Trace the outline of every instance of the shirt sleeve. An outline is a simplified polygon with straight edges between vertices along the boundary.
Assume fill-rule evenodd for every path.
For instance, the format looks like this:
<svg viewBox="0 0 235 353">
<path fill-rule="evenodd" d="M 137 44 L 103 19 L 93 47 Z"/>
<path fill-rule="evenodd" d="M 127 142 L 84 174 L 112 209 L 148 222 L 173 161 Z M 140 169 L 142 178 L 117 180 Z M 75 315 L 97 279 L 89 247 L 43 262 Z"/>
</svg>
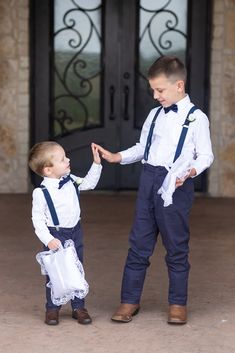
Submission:
<svg viewBox="0 0 235 353">
<path fill-rule="evenodd" d="M 33 192 L 32 203 L 32 221 L 35 231 L 35 233 L 44 245 L 47 246 L 50 241 L 54 239 L 55 238 L 51 235 L 47 226 L 46 219 L 46 212 L 47 206 L 45 198 L 41 189 L 40 188 L 36 188 Z"/>
<path fill-rule="evenodd" d="M 100 164 L 93 163 L 90 169 L 87 174 L 84 178 L 78 178 L 79 190 L 81 191 L 94 189 L 98 183 L 99 180 L 101 175 L 102 169 L 102 165 Z"/>
<path fill-rule="evenodd" d="M 213 153 L 212 150 L 210 134 L 209 127 L 209 121 L 207 117 L 204 113 L 201 112 L 201 115 L 196 118 L 197 123 L 196 128 L 194 134 L 195 156 L 196 158 L 192 163 L 192 168 L 195 168 L 197 174 L 196 176 L 200 174 L 211 165 L 214 159 Z"/>
<path fill-rule="evenodd" d="M 146 119 L 141 131 L 140 138 L 139 142 L 137 143 L 133 146 L 123 151 L 119 152 L 121 155 L 121 160 L 120 164 L 125 165 L 125 164 L 129 164 L 137 162 L 143 159 L 148 135 L 152 120 L 156 112 L 157 108 L 152 110 L 151 111 Z"/>
</svg>

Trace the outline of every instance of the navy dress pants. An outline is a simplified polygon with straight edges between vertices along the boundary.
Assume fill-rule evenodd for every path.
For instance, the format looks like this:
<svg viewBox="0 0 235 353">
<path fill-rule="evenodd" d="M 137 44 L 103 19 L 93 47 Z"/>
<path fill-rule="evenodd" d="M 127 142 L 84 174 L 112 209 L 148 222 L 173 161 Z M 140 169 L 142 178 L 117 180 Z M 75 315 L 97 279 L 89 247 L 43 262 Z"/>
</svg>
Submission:
<svg viewBox="0 0 235 353">
<path fill-rule="evenodd" d="M 48 227 L 50 232 L 53 236 L 61 241 L 62 245 L 64 245 L 65 241 L 69 239 L 71 239 L 74 241 L 74 245 L 79 259 L 82 264 L 83 260 L 83 232 L 79 221 L 78 224 L 73 228 L 60 228 L 57 231 L 55 227 Z M 60 307 L 61 306 L 57 306 L 52 302 L 51 297 L 51 290 L 46 285 L 46 300 L 47 298 L 46 307 L 48 309 L 59 309 Z M 73 310 L 80 308 L 84 308 L 85 303 L 84 299 L 80 299 L 76 297 L 73 299 L 75 300 L 71 300 L 71 306 Z M 49 282 L 49 278 L 47 275 L 46 284 Z M 46 246 L 43 250 L 49 250 Z"/>
<path fill-rule="evenodd" d="M 187 179 L 181 187 L 177 188 L 173 195 L 173 204 L 167 207 L 163 206 L 162 196 L 156 193 L 161 186 L 168 171 L 163 167 L 156 167 L 145 164 L 142 171 L 137 199 L 136 212 L 133 226 L 129 237 L 130 246 L 124 270 L 122 283 L 121 298 L 122 303 L 138 304 L 140 301 L 147 269 L 150 264 L 149 259 L 153 252 L 159 232 L 161 235 L 163 244 L 166 250 L 166 254 L 165 258 L 168 270 L 169 282 L 169 289 L 168 300 L 170 304 L 186 305 L 187 297 L 188 278 L 190 266 L 188 261 L 189 245 L 189 213 L 193 202 L 194 194 L 194 187 L 192 178 Z"/>
</svg>

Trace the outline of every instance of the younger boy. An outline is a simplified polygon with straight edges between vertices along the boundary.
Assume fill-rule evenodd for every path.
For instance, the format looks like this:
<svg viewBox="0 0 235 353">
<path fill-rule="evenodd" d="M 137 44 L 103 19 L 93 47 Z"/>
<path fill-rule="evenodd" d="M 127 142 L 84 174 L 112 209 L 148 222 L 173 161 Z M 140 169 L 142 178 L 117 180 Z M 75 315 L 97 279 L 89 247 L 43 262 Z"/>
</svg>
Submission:
<svg viewBox="0 0 235 353">
<path fill-rule="evenodd" d="M 68 239 L 73 239 L 79 260 L 83 262 L 83 234 L 80 222 L 80 216 L 79 191 L 84 190 L 94 189 L 98 183 L 101 173 L 102 168 L 99 154 L 96 147 L 92 144 L 92 150 L 94 161 L 87 175 L 83 179 L 70 174 L 70 159 L 66 157 L 64 149 L 58 143 L 50 141 L 35 144 L 29 152 L 29 166 L 34 172 L 43 177 L 42 185 L 33 191 L 32 214 L 32 221 L 35 229 L 35 233 L 44 245 L 44 250 L 55 250 Z M 72 310 L 72 317 L 77 320 L 79 324 L 90 324 L 92 320 L 86 309 L 84 300 L 75 297 L 71 302 Z M 46 287 L 46 312 L 45 323 L 49 325 L 57 325 L 59 322 L 59 307 L 52 303 L 50 288 Z M 51 214 L 43 189 L 48 191 L 53 203 L 58 221 L 60 226 L 55 226 L 55 218 Z M 49 277 L 47 277 L 47 284 L 49 281 Z"/>
<path fill-rule="evenodd" d="M 121 304 L 111 319 L 118 322 L 130 322 L 133 316 L 138 313 L 140 306 L 140 301 L 147 269 L 150 264 L 149 259 L 153 252 L 160 231 L 163 243 L 166 250 L 166 263 L 168 268 L 169 286 L 168 300 L 169 306 L 168 323 L 175 324 L 185 324 L 187 320 L 186 304 L 187 300 L 188 275 L 190 266 L 188 261 L 189 245 L 189 214 L 193 201 L 194 187 L 192 178 L 199 174 L 211 165 L 213 158 L 209 129 L 209 123 L 205 114 L 198 108 L 195 112 L 189 97 L 185 92 L 186 70 L 182 62 L 177 57 L 161 57 L 153 63 L 148 72 L 149 83 L 153 91 L 153 96 L 161 105 L 150 112 L 143 126 L 139 142 L 132 147 L 122 152 L 112 153 L 96 145 L 105 160 L 112 163 L 130 164 L 142 160 L 143 166 L 138 194 L 135 219 L 130 235 L 130 246 L 123 274 L 121 297 Z M 179 156 L 191 164 L 190 169 L 183 179 L 176 178 L 175 189 L 173 196 L 173 203 L 166 208 L 162 198 L 158 191 L 162 185 L 168 171 Z"/>
</svg>

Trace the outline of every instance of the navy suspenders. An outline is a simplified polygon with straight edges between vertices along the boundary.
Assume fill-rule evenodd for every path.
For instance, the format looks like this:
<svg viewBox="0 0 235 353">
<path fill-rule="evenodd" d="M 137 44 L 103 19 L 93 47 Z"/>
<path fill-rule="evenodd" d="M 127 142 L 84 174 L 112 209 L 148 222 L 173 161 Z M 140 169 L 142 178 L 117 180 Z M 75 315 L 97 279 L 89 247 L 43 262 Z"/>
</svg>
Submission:
<svg viewBox="0 0 235 353">
<path fill-rule="evenodd" d="M 51 197 L 47 189 L 44 185 L 40 185 L 40 187 L 42 190 L 48 206 L 52 219 L 53 223 L 57 230 L 59 229 L 59 222 L 57 214 Z M 70 177 L 71 180 L 75 188 L 78 198 L 79 200 L 79 192 L 78 185 L 75 180 L 74 180 Z"/>
<path fill-rule="evenodd" d="M 153 131 L 154 129 L 156 120 L 162 108 L 161 106 L 156 112 L 151 124 L 147 139 L 147 141 L 144 154 L 144 159 L 147 163 L 150 147 L 151 147 Z"/>
<path fill-rule="evenodd" d="M 59 224 L 59 222 L 55 208 L 53 202 L 49 193 L 46 187 L 42 185 L 40 185 L 41 188 L 44 194 L 44 196 L 46 200 L 51 216 L 55 227 L 58 228 Z"/>
<path fill-rule="evenodd" d="M 185 140 L 188 130 L 190 122 L 190 120 L 188 119 L 191 113 L 192 114 L 195 110 L 199 109 L 195 106 L 193 106 L 188 113 L 188 114 L 184 123 L 183 126 L 181 133 L 176 150 L 173 162 L 174 163 L 180 155 L 182 151 L 182 150 Z"/>
<path fill-rule="evenodd" d="M 185 140 L 188 130 L 190 122 L 189 117 L 196 109 L 199 109 L 195 106 L 193 106 L 189 111 L 186 118 L 185 122 L 184 122 L 180 137 L 178 143 L 175 154 L 173 162 L 175 162 L 178 157 L 180 156 Z M 144 161 L 147 162 L 150 148 L 151 146 L 153 132 L 155 125 L 156 120 L 160 112 L 162 107 L 160 107 L 155 114 L 155 115 L 152 121 L 148 135 L 145 149 L 144 156 Z"/>
</svg>

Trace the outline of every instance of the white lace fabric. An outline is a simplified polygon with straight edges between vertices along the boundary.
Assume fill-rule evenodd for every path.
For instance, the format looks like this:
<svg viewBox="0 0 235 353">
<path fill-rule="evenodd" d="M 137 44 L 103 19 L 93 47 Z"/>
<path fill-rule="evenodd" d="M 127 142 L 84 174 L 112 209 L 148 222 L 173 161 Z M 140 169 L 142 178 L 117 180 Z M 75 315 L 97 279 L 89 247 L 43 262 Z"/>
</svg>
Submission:
<svg viewBox="0 0 235 353">
<path fill-rule="evenodd" d="M 64 304 L 66 304 L 69 300 L 74 299 L 75 296 L 82 299 L 88 294 L 89 289 L 89 285 L 85 279 L 85 275 L 84 270 L 82 264 L 78 258 L 76 250 L 74 246 L 74 242 L 70 239 L 65 242 L 64 246 L 55 251 L 50 250 L 41 252 L 36 255 L 36 259 L 41 266 L 41 271 L 42 275 L 49 275 L 50 281 L 46 284 L 51 290 L 51 298 L 53 303 L 58 306 Z"/>
</svg>

